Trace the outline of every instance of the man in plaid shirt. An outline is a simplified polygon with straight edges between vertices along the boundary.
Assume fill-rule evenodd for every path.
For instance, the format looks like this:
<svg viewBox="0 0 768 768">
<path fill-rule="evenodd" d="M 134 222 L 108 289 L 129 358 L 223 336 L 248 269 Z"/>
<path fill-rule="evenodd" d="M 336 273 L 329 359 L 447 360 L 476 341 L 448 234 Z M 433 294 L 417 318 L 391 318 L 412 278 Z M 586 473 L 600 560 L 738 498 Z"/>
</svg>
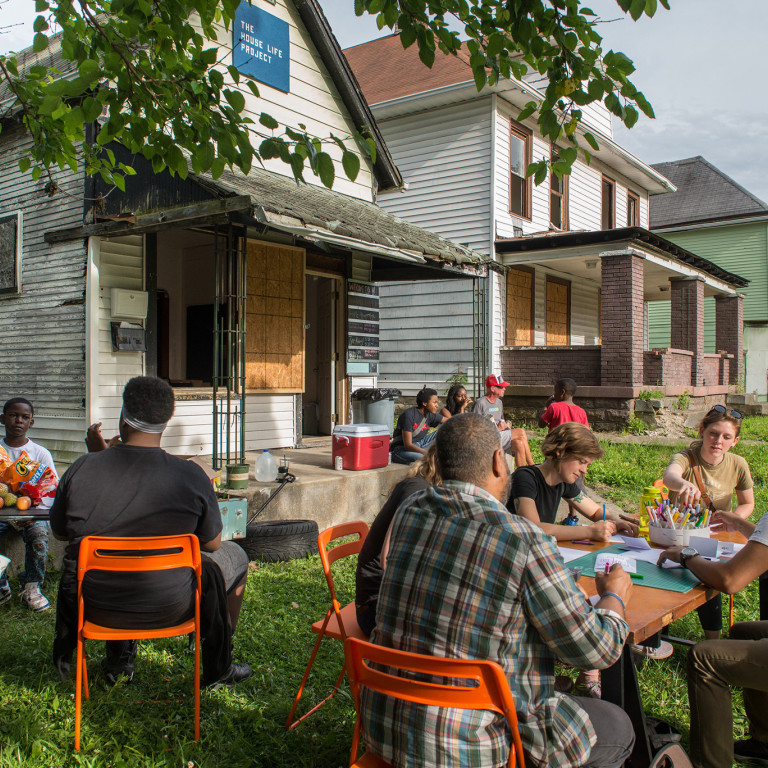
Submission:
<svg viewBox="0 0 768 768">
<path fill-rule="evenodd" d="M 596 580 L 601 599 L 593 610 L 565 567 L 554 539 L 525 519 L 509 513 L 504 505 L 509 493 L 509 472 L 493 423 L 475 414 L 454 415 L 438 432 L 435 451 L 444 484 L 413 495 L 401 505 L 393 521 L 372 642 L 384 646 L 443 657 L 497 660 L 506 671 L 515 702 L 527 766 L 561 768 L 621 766 L 629 755 L 635 738 L 628 717 L 617 707 L 607 702 L 555 693 L 555 658 L 582 668 L 607 668 L 620 657 L 628 629 L 623 617 L 631 589 L 630 577 L 618 566 Z M 423 706 L 397 700 L 363 689 L 361 705 L 366 747 L 398 768 L 492 767 L 506 765 L 510 745 L 504 718 L 497 714 Z"/>
</svg>

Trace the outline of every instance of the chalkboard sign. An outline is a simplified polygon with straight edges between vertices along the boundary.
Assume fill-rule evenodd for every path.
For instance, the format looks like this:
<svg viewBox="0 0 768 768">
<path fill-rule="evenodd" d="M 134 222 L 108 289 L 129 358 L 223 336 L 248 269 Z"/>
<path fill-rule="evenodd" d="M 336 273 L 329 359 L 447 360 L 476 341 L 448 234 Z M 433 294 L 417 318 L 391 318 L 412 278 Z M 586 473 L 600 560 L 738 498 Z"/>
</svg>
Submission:
<svg viewBox="0 0 768 768">
<path fill-rule="evenodd" d="M 379 350 L 379 287 L 375 284 L 356 281 L 349 281 L 347 285 L 347 369 L 349 374 L 376 374 L 378 370 Z"/>
<path fill-rule="evenodd" d="M 19 293 L 21 289 L 21 214 L 13 214 L 0 218 L 0 294 L 11 293 Z"/>
</svg>

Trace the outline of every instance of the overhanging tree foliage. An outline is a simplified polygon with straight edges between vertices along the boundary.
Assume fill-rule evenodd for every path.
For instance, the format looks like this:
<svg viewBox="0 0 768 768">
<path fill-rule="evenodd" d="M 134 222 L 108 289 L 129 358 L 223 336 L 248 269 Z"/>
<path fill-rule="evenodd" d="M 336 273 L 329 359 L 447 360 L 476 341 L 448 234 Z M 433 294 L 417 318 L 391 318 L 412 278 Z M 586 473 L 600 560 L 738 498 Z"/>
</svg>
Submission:
<svg viewBox="0 0 768 768">
<path fill-rule="evenodd" d="M 311 137 L 303 125 L 281 127 L 270 114 L 246 115 L 246 99 L 237 86 L 242 83 L 258 98 L 258 86 L 230 65 L 230 48 L 216 37 L 233 26 L 237 0 L 36 0 L 33 51 L 40 54 L 31 65 L 12 55 L 0 57 L 3 117 L 18 114 L 33 140 L 19 167 L 37 177 L 55 167 L 76 169 L 79 163 L 121 189 L 133 169 L 117 160 L 107 146 L 114 141 L 151 161 L 154 170 L 187 176 L 189 164 L 195 173 L 210 172 L 217 178 L 227 167 L 248 172 L 254 161 L 280 157 L 300 180 L 307 165 L 328 188 L 334 184 L 334 165 L 326 149 L 329 141 L 339 146 L 345 175 L 354 180 L 360 168 L 359 156 L 347 145 L 352 139 L 361 153 L 375 155 L 375 145 L 370 135 Z M 541 132 L 561 147 L 552 169 L 560 175 L 568 172 L 579 151 L 580 135 L 594 149 L 598 143 L 588 131 L 579 131 L 583 118 L 581 107 L 600 100 L 630 128 L 638 118 L 638 109 L 652 117 L 652 107 L 628 79 L 635 67 L 623 53 L 603 52 L 595 14 L 579 0 L 431 0 L 355 0 L 355 12 L 376 14 L 379 26 L 400 30 L 403 46 L 417 45 L 424 65 L 431 66 L 436 55 L 453 55 L 465 44 L 478 89 L 503 77 L 522 77 L 531 70 L 542 74 L 548 83 L 541 99 L 527 104 L 520 119 L 536 113 Z M 658 0 L 615 0 L 634 19 L 655 13 Z M 64 66 L 56 69 L 46 59 L 52 25 L 58 26 Z M 529 168 L 538 184 L 548 172 L 545 160 Z M 100 127 L 94 142 L 87 142 L 85 126 L 99 119 Z"/>
</svg>

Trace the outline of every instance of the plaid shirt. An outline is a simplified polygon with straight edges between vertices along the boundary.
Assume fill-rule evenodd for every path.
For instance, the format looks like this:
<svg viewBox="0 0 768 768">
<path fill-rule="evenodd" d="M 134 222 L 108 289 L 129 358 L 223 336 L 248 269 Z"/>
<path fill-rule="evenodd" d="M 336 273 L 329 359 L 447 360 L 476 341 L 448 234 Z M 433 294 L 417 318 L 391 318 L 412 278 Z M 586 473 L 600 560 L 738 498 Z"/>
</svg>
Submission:
<svg viewBox="0 0 768 768">
<path fill-rule="evenodd" d="M 437 656 L 497 660 L 505 671 L 515 700 L 522 743 L 530 765 L 568 768 L 585 764 L 596 736 L 588 717 L 574 699 L 554 692 L 555 657 L 581 668 L 606 668 L 619 658 L 629 628 L 616 613 L 592 609 L 574 583 L 559 554 L 555 540 L 525 519 L 514 515 L 483 489 L 466 483 L 448 482 L 413 495 L 399 509 L 394 520 L 387 563 L 378 603 L 377 624 L 370 641 L 380 645 Z M 363 689 L 361 705 L 366 747 L 399 768 L 427 766 L 434 768 L 506 765 L 509 747 L 505 720 L 497 714 L 427 707 L 400 701 Z"/>
</svg>

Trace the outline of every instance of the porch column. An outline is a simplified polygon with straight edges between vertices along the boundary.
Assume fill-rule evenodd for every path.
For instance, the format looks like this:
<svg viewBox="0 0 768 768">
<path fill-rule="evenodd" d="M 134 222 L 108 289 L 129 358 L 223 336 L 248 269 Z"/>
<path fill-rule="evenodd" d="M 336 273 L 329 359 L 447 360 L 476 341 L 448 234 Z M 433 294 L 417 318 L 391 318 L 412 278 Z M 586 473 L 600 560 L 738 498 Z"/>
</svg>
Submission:
<svg viewBox="0 0 768 768">
<path fill-rule="evenodd" d="M 670 278 L 671 288 L 671 348 L 687 350 L 693 353 L 691 372 L 691 386 L 703 386 L 704 380 L 704 279 L 699 277 L 687 277 L 683 278 Z"/>
<path fill-rule="evenodd" d="M 643 338 L 644 334 L 643 291 L 644 278 L 643 271 L 644 256 L 624 251 L 617 253 L 601 253 L 602 288 L 601 295 L 602 340 L 601 361 L 601 386 L 639 387 L 643 386 Z"/>
<path fill-rule="evenodd" d="M 736 384 L 743 376 L 743 294 L 719 295 L 715 297 L 715 349 L 718 353 L 723 351 L 733 355 L 733 359 L 730 363 L 729 376 L 729 384 Z"/>
</svg>

